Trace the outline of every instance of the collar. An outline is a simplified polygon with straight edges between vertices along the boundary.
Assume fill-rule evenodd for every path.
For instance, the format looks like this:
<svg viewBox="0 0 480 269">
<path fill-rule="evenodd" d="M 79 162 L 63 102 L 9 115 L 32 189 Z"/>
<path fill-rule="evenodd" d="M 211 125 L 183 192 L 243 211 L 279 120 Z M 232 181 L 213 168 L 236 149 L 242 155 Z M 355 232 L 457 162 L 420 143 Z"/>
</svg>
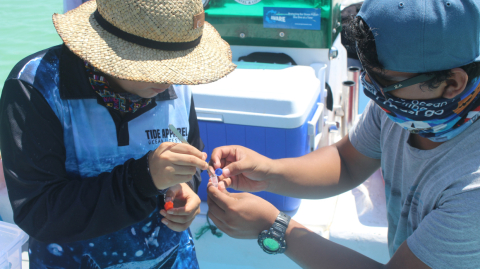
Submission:
<svg viewBox="0 0 480 269">
<path fill-rule="evenodd" d="M 72 99 L 97 99 L 98 95 L 92 90 L 84 65 L 84 61 L 72 52 L 63 44 L 60 59 L 60 83 L 59 89 L 61 98 L 65 100 Z M 171 86 L 165 91 L 157 95 L 154 100 L 157 101 L 173 100 L 178 98 L 172 86 Z"/>
</svg>

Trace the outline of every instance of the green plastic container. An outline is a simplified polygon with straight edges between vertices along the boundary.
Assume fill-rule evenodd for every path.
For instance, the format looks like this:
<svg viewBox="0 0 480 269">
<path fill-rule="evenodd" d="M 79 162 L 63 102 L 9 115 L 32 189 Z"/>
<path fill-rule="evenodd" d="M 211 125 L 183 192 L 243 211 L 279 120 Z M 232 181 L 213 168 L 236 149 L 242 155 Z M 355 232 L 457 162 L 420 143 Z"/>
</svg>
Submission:
<svg viewBox="0 0 480 269">
<path fill-rule="evenodd" d="M 334 40 L 341 30 L 341 19 L 340 10 L 341 0 L 209 0 L 204 0 L 206 17 L 206 20 L 214 26 L 223 38 L 231 45 L 256 46 L 283 47 L 306 48 L 330 48 Z M 270 28 L 264 27 L 264 17 L 266 8 L 278 8 L 284 10 L 288 9 L 293 11 L 301 9 L 315 9 L 320 15 L 319 30 L 294 29 L 282 28 Z"/>
</svg>

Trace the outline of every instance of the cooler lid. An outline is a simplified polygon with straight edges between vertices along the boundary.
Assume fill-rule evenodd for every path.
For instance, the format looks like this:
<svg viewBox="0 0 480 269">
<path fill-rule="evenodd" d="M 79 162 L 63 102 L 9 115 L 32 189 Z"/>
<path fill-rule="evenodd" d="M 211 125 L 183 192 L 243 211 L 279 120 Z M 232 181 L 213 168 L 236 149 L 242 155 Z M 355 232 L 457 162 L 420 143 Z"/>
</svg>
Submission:
<svg viewBox="0 0 480 269">
<path fill-rule="evenodd" d="M 203 0 L 205 11 L 205 20 L 212 24 L 222 37 L 226 41 L 231 45 L 250 46 L 283 47 L 306 48 L 331 48 L 334 40 L 341 31 L 341 0 Z"/>
<path fill-rule="evenodd" d="M 294 66 L 278 64 L 249 63 L 244 62 L 234 62 L 239 66 L 230 74 L 214 83 L 189 86 L 192 91 L 198 118 L 200 120 L 221 122 L 231 124 L 281 128 L 296 128 L 303 125 L 317 100 L 323 85 L 317 77 L 313 68 L 309 66 Z M 320 72 L 324 74 L 324 67 Z"/>
</svg>

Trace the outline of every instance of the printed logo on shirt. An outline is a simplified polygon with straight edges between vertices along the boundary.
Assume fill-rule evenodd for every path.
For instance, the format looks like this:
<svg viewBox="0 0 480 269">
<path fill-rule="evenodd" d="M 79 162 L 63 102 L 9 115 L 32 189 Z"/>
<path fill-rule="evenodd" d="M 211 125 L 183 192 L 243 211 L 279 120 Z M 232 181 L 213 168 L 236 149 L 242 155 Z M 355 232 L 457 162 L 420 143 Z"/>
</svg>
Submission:
<svg viewBox="0 0 480 269">
<path fill-rule="evenodd" d="M 163 129 L 157 129 L 145 130 L 146 135 L 148 142 L 148 144 L 160 144 L 164 142 L 169 142 L 182 143 L 169 128 L 165 128 Z M 179 127 L 181 128 L 177 128 L 178 131 L 186 140 L 188 136 L 188 128 L 186 127 Z"/>
</svg>

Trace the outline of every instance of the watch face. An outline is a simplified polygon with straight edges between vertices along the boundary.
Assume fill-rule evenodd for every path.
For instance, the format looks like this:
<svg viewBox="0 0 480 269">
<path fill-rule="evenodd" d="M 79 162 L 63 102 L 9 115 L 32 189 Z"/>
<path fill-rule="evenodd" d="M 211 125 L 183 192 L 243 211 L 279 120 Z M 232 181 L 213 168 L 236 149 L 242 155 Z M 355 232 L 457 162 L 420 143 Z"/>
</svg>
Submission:
<svg viewBox="0 0 480 269">
<path fill-rule="evenodd" d="M 273 252 L 277 251 L 280 247 L 280 244 L 275 240 L 271 238 L 265 238 L 263 242 L 264 247 L 268 249 L 268 250 Z"/>
</svg>

